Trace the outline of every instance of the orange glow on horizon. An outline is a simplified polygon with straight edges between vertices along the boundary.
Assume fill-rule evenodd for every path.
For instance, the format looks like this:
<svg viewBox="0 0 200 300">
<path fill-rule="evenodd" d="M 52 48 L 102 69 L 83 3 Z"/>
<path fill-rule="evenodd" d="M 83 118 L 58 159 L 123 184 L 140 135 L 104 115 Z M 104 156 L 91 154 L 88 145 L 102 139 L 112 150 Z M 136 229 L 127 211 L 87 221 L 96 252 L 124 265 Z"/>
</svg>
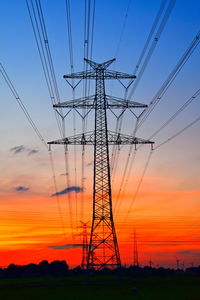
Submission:
<svg viewBox="0 0 200 300">
<path fill-rule="evenodd" d="M 140 261 L 143 265 L 148 263 L 149 257 L 155 260 L 160 265 L 173 264 L 176 256 L 178 256 L 188 264 L 191 260 L 197 263 L 200 250 L 199 233 L 198 229 L 200 224 L 198 212 L 188 219 L 187 215 L 193 211 L 196 203 L 200 195 L 200 190 L 192 191 L 175 190 L 169 192 L 157 186 L 156 190 L 152 190 L 148 192 L 144 190 L 137 195 L 137 199 L 131 208 L 130 213 L 126 218 L 127 211 L 129 208 L 134 195 L 130 190 L 127 191 L 120 209 L 120 213 L 115 215 L 115 223 L 120 250 L 122 263 L 132 264 L 133 255 L 133 228 L 137 230 L 139 257 Z M 16 195 L 12 197 L 5 195 L 4 200 L 1 204 L 0 216 L 1 220 L 0 265 L 5 266 L 11 263 L 20 264 L 26 264 L 32 262 L 37 263 L 45 259 L 49 261 L 60 259 L 65 259 L 70 266 L 80 265 L 81 259 L 81 248 L 67 249 L 54 249 L 48 247 L 55 246 L 81 244 L 81 238 L 75 235 L 81 231 L 78 229 L 80 218 L 80 212 L 78 211 L 77 219 L 73 214 L 73 231 L 70 227 L 70 218 L 68 206 L 68 200 L 66 195 L 59 197 L 59 204 L 61 209 L 62 215 L 59 214 L 58 203 L 56 197 L 43 197 L 35 195 L 25 196 Z M 85 197 L 85 214 L 86 218 L 91 220 L 91 196 L 86 194 Z M 190 198 L 190 209 L 184 205 Z M 71 193 L 71 201 L 75 201 L 75 194 Z M 115 209 L 116 194 L 113 194 L 113 201 Z M 77 201 L 80 201 L 80 195 L 77 195 Z"/>
</svg>

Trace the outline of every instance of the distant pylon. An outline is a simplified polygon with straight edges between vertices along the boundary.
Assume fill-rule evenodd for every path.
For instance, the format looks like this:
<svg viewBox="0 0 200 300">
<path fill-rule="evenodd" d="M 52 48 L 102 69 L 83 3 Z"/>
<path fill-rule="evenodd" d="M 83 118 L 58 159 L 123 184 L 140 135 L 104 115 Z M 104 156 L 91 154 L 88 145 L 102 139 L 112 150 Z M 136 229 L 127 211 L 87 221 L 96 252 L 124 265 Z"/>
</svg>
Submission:
<svg viewBox="0 0 200 300">
<path fill-rule="evenodd" d="M 137 240 L 136 231 L 134 227 L 133 243 L 134 248 L 133 251 L 133 266 L 134 266 L 138 267 L 139 265 L 138 255 Z"/>
<path fill-rule="evenodd" d="M 177 270 L 181 269 L 180 268 L 180 262 L 181 260 L 177 258 L 176 257 L 176 262 Z"/>
<path fill-rule="evenodd" d="M 78 235 L 81 236 L 82 236 L 82 254 L 81 267 L 82 269 L 86 269 L 87 267 L 88 249 L 88 237 L 87 239 L 88 233 L 87 234 L 88 223 L 90 222 L 86 222 L 80 221 L 81 222 L 81 226 L 77 227 L 82 229 L 82 232 Z"/>
<path fill-rule="evenodd" d="M 152 267 L 153 263 L 152 259 L 151 261 L 151 256 L 150 259 L 148 263 L 149 263 L 149 267 Z"/>
</svg>

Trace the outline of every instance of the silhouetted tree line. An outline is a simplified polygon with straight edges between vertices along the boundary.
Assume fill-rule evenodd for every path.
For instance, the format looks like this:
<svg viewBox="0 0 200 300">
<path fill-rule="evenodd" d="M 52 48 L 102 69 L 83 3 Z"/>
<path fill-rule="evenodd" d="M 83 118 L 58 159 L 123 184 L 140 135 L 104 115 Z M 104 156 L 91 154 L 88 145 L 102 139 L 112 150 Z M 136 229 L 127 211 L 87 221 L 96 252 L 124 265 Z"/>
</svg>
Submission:
<svg viewBox="0 0 200 300">
<path fill-rule="evenodd" d="M 45 261 L 42 261 L 38 264 L 31 263 L 27 265 L 19 266 L 20 265 L 11 264 L 6 268 L 0 268 L 0 277 L 3 278 L 9 278 L 24 277 L 45 276 L 64 276 L 67 274 L 69 267 L 65 261 L 54 261 L 50 263 L 49 264 L 47 260 L 43 260 Z"/>
<path fill-rule="evenodd" d="M 123 267 L 119 270 L 115 270 L 112 272 L 119 272 L 124 275 L 132 275 L 135 277 L 147 277 L 152 276 L 163 277 L 167 277 L 177 275 L 185 275 L 200 276 L 200 266 L 196 267 L 186 268 L 185 270 L 181 269 L 177 269 L 160 267 L 155 268 L 153 267 L 145 266 L 143 267 L 131 266 L 127 268 L 125 267 Z M 107 272 L 109 272 L 108 269 Z"/>
<path fill-rule="evenodd" d="M 104 275 L 108 274 L 119 275 L 119 276 L 126 275 L 137 277 L 146 277 L 153 276 L 166 277 L 176 275 L 185 275 L 200 276 L 200 267 L 191 267 L 184 270 L 178 269 L 162 268 L 164 267 L 155 268 L 147 266 L 143 267 L 137 267 L 133 266 L 127 267 L 123 267 L 116 269 L 112 270 L 105 268 L 100 271 L 91 270 L 87 271 L 88 270 L 83 270 L 80 266 L 70 269 L 68 265 L 65 260 L 59 261 L 57 260 L 49 263 L 46 259 L 38 264 L 31 263 L 27 265 L 22 266 L 11 264 L 6 268 L 0 268 L 0 278 L 11 278 L 49 276 L 74 276 L 84 274 L 100 274 Z"/>
</svg>

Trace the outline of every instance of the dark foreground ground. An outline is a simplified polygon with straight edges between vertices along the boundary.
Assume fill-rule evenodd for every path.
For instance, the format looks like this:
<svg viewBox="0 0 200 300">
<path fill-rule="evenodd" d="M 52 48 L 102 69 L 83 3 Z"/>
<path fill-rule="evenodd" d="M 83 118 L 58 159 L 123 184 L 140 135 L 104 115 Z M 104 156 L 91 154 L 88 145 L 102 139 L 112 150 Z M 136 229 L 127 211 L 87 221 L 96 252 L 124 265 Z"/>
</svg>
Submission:
<svg viewBox="0 0 200 300">
<path fill-rule="evenodd" d="M 186 300 L 200 300 L 200 278 L 196 277 L 183 277 L 177 276 L 161 278 L 152 277 L 144 278 L 135 278 L 125 277 L 121 278 L 114 276 L 99 276 L 88 278 L 82 276 L 72 277 L 66 277 L 58 278 L 46 277 L 36 278 L 0 279 L 0 299 L 5 300 L 11 299 L 14 300 L 41 300 L 65 299 L 76 300 L 92 299 L 96 300 L 101 299 L 119 300 L 132 299 L 148 299 L 171 300 L 175 299 Z"/>
</svg>

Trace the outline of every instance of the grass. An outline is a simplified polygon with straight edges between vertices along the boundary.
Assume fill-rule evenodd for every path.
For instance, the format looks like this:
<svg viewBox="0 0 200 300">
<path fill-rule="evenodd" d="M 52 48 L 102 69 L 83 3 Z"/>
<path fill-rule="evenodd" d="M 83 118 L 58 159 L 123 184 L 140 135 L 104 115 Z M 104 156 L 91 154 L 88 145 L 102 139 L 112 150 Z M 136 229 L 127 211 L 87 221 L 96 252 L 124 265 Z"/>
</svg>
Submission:
<svg viewBox="0 0 200 300">
<path fill-rule="evenodd" d="M 73 277 L 59 278 L 44 277 L 40 278 L 12 279 L 0 279 L 0 299 L 9 300 L 9 299 L 20 300 L 46 300 L 62 299 L 79 300 L 92 299 L 96 300 L 113 299 L 118 300 L 141 299 L 150 300 L 148 299 L 158 300 L 200 300 L 200 278 L 184 277 L 179 277 L 157 278 L 153 277 L 145 278 L 130 278 L 117 279 L 112 276 L 102 276 L 91 278 L 89 281 L 82 277 Z"/>
</svg>

